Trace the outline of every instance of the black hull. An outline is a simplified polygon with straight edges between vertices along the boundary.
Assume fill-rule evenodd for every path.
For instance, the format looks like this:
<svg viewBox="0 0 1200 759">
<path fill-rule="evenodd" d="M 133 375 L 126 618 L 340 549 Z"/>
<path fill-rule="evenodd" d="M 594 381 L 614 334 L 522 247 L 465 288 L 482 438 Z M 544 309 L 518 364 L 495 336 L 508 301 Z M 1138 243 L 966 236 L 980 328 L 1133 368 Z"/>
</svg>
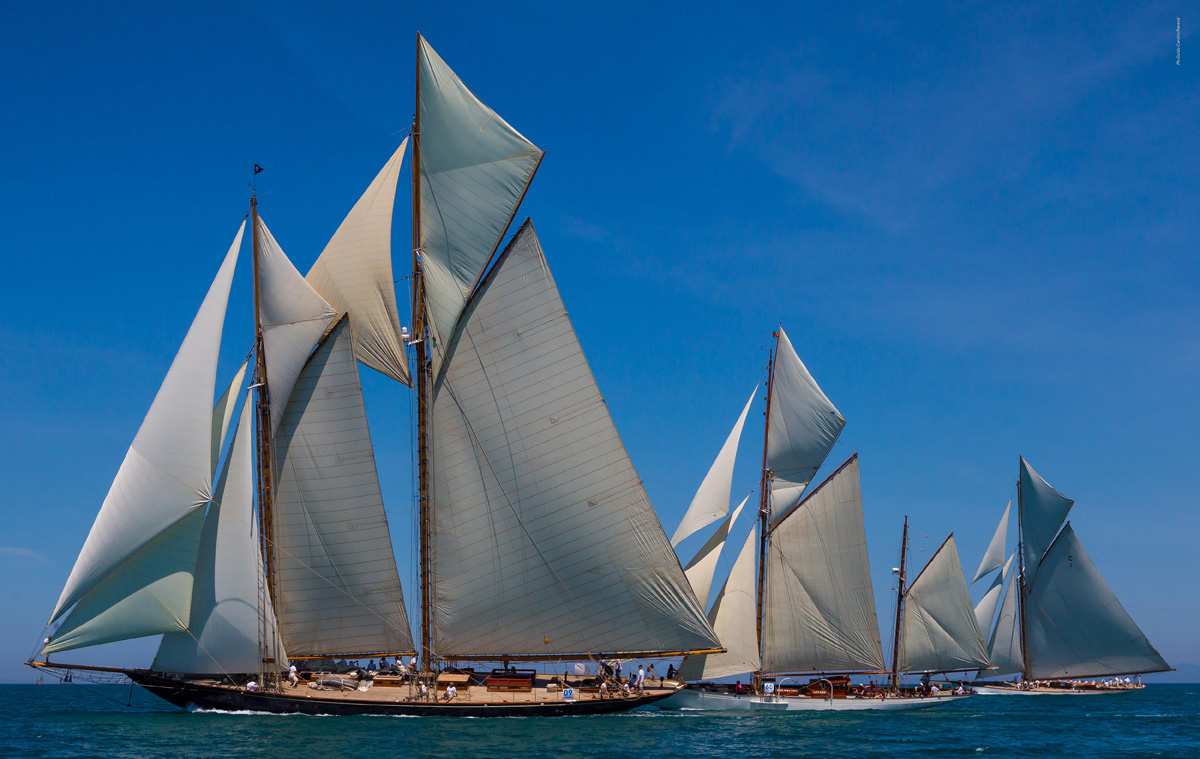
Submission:
<svg viewBox="0 0 1200 759">
<path fill-rule="evenodd" d="M 674 692 L 631 698 L 617 698 L 572 702 L 547 702 L 523 704 L 405 703 L 292 696 L 285 693 L 253 692 L 173 679 L 146 671 L 129 671 L 128 675 L 134 682 L 165 701 L 185 709 L 204 709 L 224 711 L 252 711 L 265 713 L 350 716 L 357 715 L 455 717 L 574 716 L 619 713 L 670 697 Z"/>
</svg>

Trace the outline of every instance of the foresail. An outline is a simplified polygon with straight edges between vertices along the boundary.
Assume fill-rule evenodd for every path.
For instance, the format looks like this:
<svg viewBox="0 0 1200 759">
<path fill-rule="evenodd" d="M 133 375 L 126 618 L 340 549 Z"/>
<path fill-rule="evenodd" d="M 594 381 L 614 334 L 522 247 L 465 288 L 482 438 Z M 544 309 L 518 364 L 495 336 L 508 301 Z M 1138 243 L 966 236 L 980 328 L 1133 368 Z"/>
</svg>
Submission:
<svg viewBox="0 0 1200 759">
<path fill-rule="evenodd" d="M 850 671 L 882 671 L 884 666 L 864 528 L 858 459 L 855 454 L 772 528 L 767 561 L 763 639 L 763 670 L 772 673 L 796 673 Z"/>
<path fill-rule="evenodd" d="M 724 649 L 724 653 L 691 655 L 684 658 L 677 679 L 684 681 L 708 680 L 757 671 L 760 667 L 759 651 L 755 619 L 756 612 L 755 557 L 758 533 L 756 529 L 751 529 L 708 615 L 709 620 Z"/>
<path fill-rule="evenodd" d="M 1001 611 L 989 642 L 989 659 L 994 669 L 988 675 L 1005 675 L 1024 671 L 1024 663 L 1021 645 L 1019 598 L 1019 581 L 1015 574 L 1008 579 Z"/>
<path fill-rule="evenodd" d="M 1039 475 L 1022 456 L 1019 461 L 1020 514 L 1019 518 L 1024 555 L 1026 582 L 1028 587 L 1043 556 L 1051 544 L 1074 504 L 1073 500 L 1064 496 Z"/>
<path fill-rule="evenodd" d="M 406 137 L 344 219 L 307 275 L 307 282 L 340 314 L 350 314 L 355 355 L 363 363 L 406 385 L 410 382 L 404 343 L 400 335 L 400 326 L 391 258 L 392 221 L 394 201 L 403 158 L 408 142 Z"/>
<path fill-rule="evenodd" d="M 428 312 L 435 337 L 444 349 L 471 293 L 509 226 L 544 153 L 525 138 L 473 94 L 422 36 L 418 38 L 417 54 L 420 163 L 420 246 Z"/>
<path fill-rule="evenodd" d="M 702 604 L 707 603 L 717 563 L 729 533 L 748 500 L 748 495 L 713 534 L 684 568 L 685 575 L 692 587 L 698 601 Z"/>
<path fill-rule="evenodd" d="M 1007 529 L 1011 508 L 1011 500 L 1006 506 L 1000 521 L 972 579 L 973 583 L 994 570 L 1000 569 L 1004 561 L 1007 535 Z"/>
<path fill-rule="evenodd" d="M 690 535 L 728 514 L 732 479 L 738 445 L 747 416 L 757 390 L 757 385 L 750 395 L 732 430 L 727 437 L 708 472 L 699 487 L 672 538 L 672 545 L 676 546 Z M 701 603 L 707 596 L 700 596 Z"/>
<path fill-rule="evenodd" d="M 343 654 L 411 653 L 414 649 L 382 497 L 353 347 L 351 323 L 344 317 L 310 358 L 292 389 L 276 439 L 277 478 L 274 508 L 277 609 L 280 632 L 288 652 L 295 657 Z"/>
<path fill-rule="evenodd" d="M 904 598 L 899 670 L 903 672 L 952 672 L 986 668 L 989 664 L 986 646 L 974 615 L 967 586 L 954 539 L 950 535 L 906 591 Z"/>
<path fill-rule="evenodd" d="M 777 509 L 785 509 L 794 504 L 828 455 L 845 425 L 845 419 L 821 389 L 797 354 L 784 330 L 780 326 L 774 364 L 767 439 L 767 463 L 772 473 L 771 488 L 773 502 Z"/>
<path fill-rule="evenodd" d="M 218 354 L 228 298 L 245 225 L 241 225 L 119 469 L 49 620 L 54 622 L 126 560 L 189 515 L 201 511 L 211 499 L 213 408 Z M 186 618 L 187 607 L 173 590 L 165 611 L 168 617 Z"/>
<path fill-rule="evenodd" d="M 1046 553 L 1027 593 L 1025 615 L 1028 668 L 1027 677 L 1034 679 L 1085 677 L 1164 671 L 1170 668 L 1117 598 L 1088 556 L 1071 525 L 1067 523 Z"/>
<path fill-rule="evenodd" d="M 1005 564 L 1002 572 L 996 574 L 992 582 L 975 607 L 974 612 L 979 629 L 986 637 L 991 630 L 997 607 L 1003 592 L 1004 585 L 1008 578 L 1015 554 L 1011 554 Z"/>
<path fill-rule="evenodd" d="M 243 362 L 235 373 L 229 385 L 219 398 L 213 408 L 212 419 L 211 470 L 216 473 L 221 451 L 238 403 L 248 363 Z"/>
<path fill-rule="evenodd" d="M 716 649 L 720 646 L 682 571 L 614 425 L 582 351 L 531 224 L 525 222 L 480 287 L 451 342 L 433 389 L 432 429 L 433 463 L 433 653 L 452 658 L 619 653 L 679 652 Z"/>
</svg>

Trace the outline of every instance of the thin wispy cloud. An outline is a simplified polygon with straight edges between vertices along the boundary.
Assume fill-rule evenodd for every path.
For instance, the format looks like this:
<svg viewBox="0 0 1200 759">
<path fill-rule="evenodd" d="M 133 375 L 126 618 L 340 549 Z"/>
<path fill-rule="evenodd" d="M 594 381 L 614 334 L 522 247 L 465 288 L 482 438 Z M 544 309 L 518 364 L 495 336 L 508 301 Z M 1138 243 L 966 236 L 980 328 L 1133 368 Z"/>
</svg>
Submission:
<svg viewBox="0 0 1200 759">
<path fill-rule="evenodd" d="M 33 549 L 25 547 L 9 546 L 0 546 L 0 558 L 20 559 L 36 561 L 42 563 L 49 563 L 49 559 L 39 552 Z"/>
</svg>

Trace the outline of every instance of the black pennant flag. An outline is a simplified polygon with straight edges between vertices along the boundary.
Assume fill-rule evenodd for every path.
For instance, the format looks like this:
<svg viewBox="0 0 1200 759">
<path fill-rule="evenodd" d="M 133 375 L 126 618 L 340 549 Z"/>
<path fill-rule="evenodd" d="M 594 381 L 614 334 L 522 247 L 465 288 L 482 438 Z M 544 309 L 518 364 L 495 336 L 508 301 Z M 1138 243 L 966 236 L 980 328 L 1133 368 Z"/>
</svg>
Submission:
<svg viewBox="0 0 1200 759">
<path fill-rule="evenodd" d="M 264 168 L 260 165 L 254 162 L 253 167 L 253 175 L 257 175 L 263 172 Z"/>
</svg>

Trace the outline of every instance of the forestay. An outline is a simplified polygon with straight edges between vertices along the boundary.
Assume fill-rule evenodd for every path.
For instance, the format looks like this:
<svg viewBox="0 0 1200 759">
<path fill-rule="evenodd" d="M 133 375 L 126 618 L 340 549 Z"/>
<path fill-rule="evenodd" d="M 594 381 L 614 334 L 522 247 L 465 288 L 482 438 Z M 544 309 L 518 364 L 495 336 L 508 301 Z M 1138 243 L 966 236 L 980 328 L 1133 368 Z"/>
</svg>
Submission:
<svg viewBox="0 0 1200 759">
<path fill-rule="evenodd" d="M 772 501 L 777 509 L 791 507 L 814 476 L 832 448 L 845 425 L 845 419 L 818 385 L 797 354 L 785 331 L 780 326 L 774 363 L 767 438 L 767 463 L 772 475 L 771 482 Z"/>
<path fill-rule="evenodd" d="M 1118 600 L 1086 553 L 1071 526 L 1068 522 L 1046 553 L 1027 593 L 1025 616 L 1028 665 L 1026 677 L 1032 679 L 1095 677 L 1119 674 L 1165 671 L 1170 668 Z"/>
<path fill-rule="evenodd" d="M 722 653 L 685 656 L 677 677 L 682 681 L 708 680 L 757 671 L 760 667 L 759 649 L 755 621 L 756 608 L 755 561 L 758 530 L 751 529 L 707 617 L 726 651 Z"/>
<path fill-rule="evenodd" d="M 707 603 L 717 563 L 730 531 L 748 500 L 748 495 L 711 536 L 684 568 L 685 574 L 698 600 L 703 604 Z"/>
<path fill-rule="evenodd" d="M 1028 587 L 1040 561 L 1064 522 L 1068 513 L 1074 505 L 1074 501 L 1064 496 L 1039 475 L 1022 456 L 1019 462 L 1019 500 L 1021 537 L 1024 549 L 1025 581 Z"/>
<path fill-rule="evenodd" d="M 1024 662 L 1021 644 L 1019 598 L 1019 578 L 1014 574 L 1009 579 L 1006 586 L 1003 604 L 989 643 L 988 652 L 989 659 L 994 669 L 988 675 L 1004 675 L 1024 671 Z"/>
<path fill-rule="evenodd" d="M 738 446 L 747 415 L 757 391 L 757 385 L 749 398 L 693 498 L 672 538 L 672 545 L 678 546 L 682 541 L 707 525 L 723 517 L 728 513 L 732 480 Z M 699 596 L 702 603 L 707 596 Z"/>
<path fill-rule="evenodd" d="M 905 672 L 953 672 L 986 668 L 989 663 L 985 642 L 975 618 L 955 541 L 951 534 L 905 592 L 903 610 L 899 670 Z"/>
<path fill-rule="evenodd" d="M 586 361 L 531 224 L 525 222 L 480 287 L 453 338 L 433 390 L 432 429 L 433 461 L 433 626 L 435 654 L 449 658 L 686 651 L 720 648 L 715 636 L 680 567 L 619 436 Z"/>
<path fill-rule="evenodd" d="M 879 672 L 884 666 L 864 529 L 858 458 L 855 454 L 792 510 L 782 515 L 772 530 L 766 566 L 763 637 L 763 670 L 772 673 L 800 673 L 850 671 Z"/>
<path fill-rule="evenodd" d="M 1000 521 L 973 577 L 971 582 L 976 582 L 985 575 L 1000 568 L 1004 561 L 1007 535 L 1007 529 L 1011 507 L 1011 501 L 1009 501 L 1005 508 Z"/>
<path fill-rule="evenodd" d="M 277 485 L 274 503 L 277 606 L 281 634 L 288 652 L 295 657 L 334 654 L 408 653 L 414 650 L 381 493 L 348 319 L 343 318 L 312 356 L 294 386 L 276 437 Z"/>
<path fill-rule="evenodd" d="M 404 384 L 410 384 L 404 343 L 401 337 L 391 258 L 391 245 L 393 206 L 403 158 L 408 142 L 406 137 L 344 219 L 307 275 L 307 281 L 338 313 L 350 315 L 355 355 L 363 363 Z"/>
<path fill-rule="evenodd" d="M 980 630 L 986 637 L 991 629 L 993 621 L 1004 585 L 1008 578 L 1015 554 L 1011 554 L 1004 566 L 1002 572 L 996 574 L 992 582 L 975 607 L 974 613 Z"/>
<path fill-rule="evenodd" d="M 544 152 L 525 138 L 473 94 L 422 36 L 418 38 L 417 60 L 419 125 L 420 243 L 423 281 L 432 331 L 443 349 L 464 307 L 468 295 L 479 280 L 515 214 Z"/>
</svg>

